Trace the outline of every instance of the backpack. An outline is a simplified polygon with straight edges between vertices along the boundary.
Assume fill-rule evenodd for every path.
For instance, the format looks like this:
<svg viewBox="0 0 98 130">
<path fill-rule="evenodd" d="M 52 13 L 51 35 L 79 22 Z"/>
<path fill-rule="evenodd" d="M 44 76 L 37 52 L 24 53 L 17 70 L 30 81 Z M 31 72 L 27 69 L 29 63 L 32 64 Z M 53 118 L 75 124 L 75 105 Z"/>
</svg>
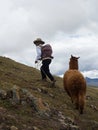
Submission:
<svg viewBox="0 0 98 130">
<path fill-rule="evenodd" d="M 47 45 L 42 46 L 41 51 L 42 55 L 40 56 L 43 58 L 47 58 L 48 57 L 53 58 L 52 55 L 52 51 L 53 53 L 52 48 L 50 44 L 45 44 Z"/>
</svg>

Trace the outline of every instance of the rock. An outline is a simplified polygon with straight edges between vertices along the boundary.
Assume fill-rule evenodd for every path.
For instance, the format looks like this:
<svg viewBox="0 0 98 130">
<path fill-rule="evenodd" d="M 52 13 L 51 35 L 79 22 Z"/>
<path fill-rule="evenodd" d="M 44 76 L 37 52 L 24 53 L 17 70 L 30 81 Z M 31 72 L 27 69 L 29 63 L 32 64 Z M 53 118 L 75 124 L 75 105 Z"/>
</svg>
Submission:
<svg viewBox="0 0 98 130">
<path fill-rule="evenodd" d="M 49 108 L 45 106 L 41 98 L 37 98 L 39 99 L 34 100 L 34 102 L 33 102 L 36 109 L 36 111 L 40 113 L 41 112 L 46 112 L 44 111 L 49 110 Z"/>
<path fill-rule="evenodd" d="M 4 90 L 0 89 L 0 98 L 2 99 L 6 99 L 7 95 L 7 92 Z"/>
<path fill-rule="evenodd" d="M 69 117 L 67 117 L 65 118 L 65 122 L 67 122 L 69 124 L 73 124 L 74 122 L 74 120 Z"/>
<path fill-rule="evenodd" d="M 18 130 L 18 128 L 14 126 L 10 126 L 12 127 L 9 129 L 14 130 Z"/>
<path fill-rule="evenodd" d="M 13 97 L 13 93 L 12 90 L 7 90 L 7 99 L 12 98 Z"/>
<path fill-rule="evenodd" d="M 33 130 L 40 130 L 35 126 L 34 125 Z"/>
<path fill-rule="evenodd" d="M 72 130 L 80 130 L 79 126 L 74 125 L 70 125 L 69 129 Z"/>
<path fill-rule="evenodd" d="M 14 85 L 13 90 L 12 88 L 13 98 L 12 96 L 13 103 L 18 104 L 20 103 L 20 88 L 18 86 Z"/>
<path fill-rule="evenodd" d="M 47 92 L 46 88 L 42 87 L 44 88 L 41 88 L 41 92 L 44 94 L 48 94 L 48 90 Z"/>
</svg>

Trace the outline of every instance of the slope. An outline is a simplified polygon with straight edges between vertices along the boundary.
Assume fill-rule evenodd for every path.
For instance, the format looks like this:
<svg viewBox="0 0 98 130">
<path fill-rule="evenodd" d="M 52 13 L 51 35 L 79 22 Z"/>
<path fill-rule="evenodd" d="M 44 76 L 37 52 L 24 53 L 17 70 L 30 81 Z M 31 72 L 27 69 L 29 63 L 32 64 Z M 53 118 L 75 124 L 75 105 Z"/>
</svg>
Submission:
<svg viewBox="0 0 98 130">
<path fill-rule="evenodd" d="M 55 77 L 57 81 L 55 87 L 51 86 L 51 85 L 50 81 L 44 82 L 40 80 L 40 74 L 39 70 L 36 69 L 17 62 L 11 59 L 4 57 L 0 57 L 0 124 L 0 129 L 8 130 L 74 130 L 93 130 L 91 129 L 97 130 L 98 128 L 98 89 L 94 87 L 87 87 L 86 104 L 85 108 L 84 113 L 83 115 L 79 115 L 78 111 L 74 109 L 74 107 L 70 99 L 66 93 L 63 88 L 62 78 L 55 76 Z"/>
</svg>

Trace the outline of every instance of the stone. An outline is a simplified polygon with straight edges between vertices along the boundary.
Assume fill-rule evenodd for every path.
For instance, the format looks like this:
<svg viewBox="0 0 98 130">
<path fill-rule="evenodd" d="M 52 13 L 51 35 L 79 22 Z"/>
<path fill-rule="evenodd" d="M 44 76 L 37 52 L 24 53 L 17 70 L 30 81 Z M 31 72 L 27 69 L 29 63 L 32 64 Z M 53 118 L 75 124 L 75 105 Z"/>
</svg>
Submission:
<svg viewBox="0 0 98 130">
<path fill-rule="evenodd" d="M 10 126 L 12 127 L 9 129 L 14 130 L 18 130 L 18 128 L 14 126 Z"/>
</svg>

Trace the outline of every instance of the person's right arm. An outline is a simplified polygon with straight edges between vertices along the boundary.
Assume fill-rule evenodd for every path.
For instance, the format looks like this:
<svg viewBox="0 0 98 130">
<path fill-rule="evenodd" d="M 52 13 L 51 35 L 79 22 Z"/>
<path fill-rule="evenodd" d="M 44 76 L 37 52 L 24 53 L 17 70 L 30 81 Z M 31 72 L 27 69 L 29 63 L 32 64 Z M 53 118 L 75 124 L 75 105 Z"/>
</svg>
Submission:
<svg viewBox="0 0 98 130">
<path fill-rule="evenodd" d="M 41 57 L 41 47 L 37 46 L 36 45 L 36 50 L 37 54 L 36 58 L 35 63 L 37 63 L 39 59 L 40 61 Z"/>
</svg>

